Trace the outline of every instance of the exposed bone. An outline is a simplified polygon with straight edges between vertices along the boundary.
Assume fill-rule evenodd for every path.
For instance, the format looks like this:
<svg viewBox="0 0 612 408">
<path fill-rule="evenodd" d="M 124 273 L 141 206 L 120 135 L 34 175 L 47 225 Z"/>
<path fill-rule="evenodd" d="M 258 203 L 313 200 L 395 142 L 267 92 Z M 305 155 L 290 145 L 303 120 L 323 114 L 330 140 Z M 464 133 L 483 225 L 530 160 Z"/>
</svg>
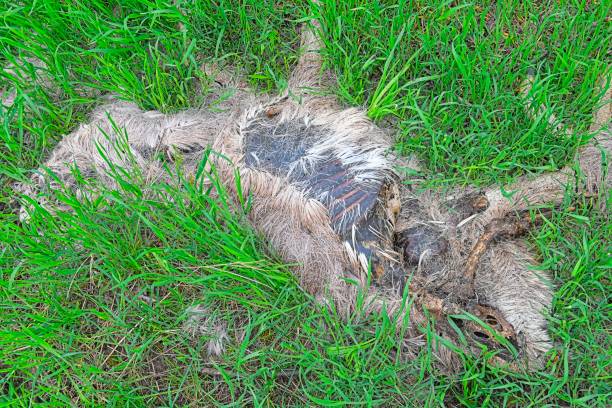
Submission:
<svg viewBox="0 0 612 408">
<path fill-rule="evenodd" d="M 516 334 L 513 328 L 507 320 L 496 309 L 483 305 L 478 304 L 475 308 L 475 315 L 480 318 L 486 323 L 490 325 L 497 333 L 503 337 L 508 338 L 516 337 Z M 481 326 L 479 326 L 474 329 L 481 329 Z"/>
<path fill-rule="evenodd" d="M 505 218 L 498 218 L 491 221 L 485 228 L 484 232 L 480 237 L 474 246 L 467 259 L 463 278 L 464 276 L 466 286 L 464 294 L 469 297 L 472 297 L 474 293 L 474 282 L 475 276 L 480 260 L 489 247 L 491 243 L 497 240 L 518 238 L 529 232 L 532 228 L 541 224 L 544 218 L 544 214 L 550 215 L 552 211 L 546 208 L 532 218 L 527 210 L 516 216 L 511 215 Z"/>
<path fill-rule="evenodd" d="M 498 310 L 489 306 L 480 304 L 470 305 L 457 303 L 446 297 L 446 298 L 424 290 L 427 285 L 417 277 L 413 277 L 409 286 L 410 291 L 415 298 L 415 302 L 425 309 L 438 320 L 438 328 L 444 331 L 446 337 L 451 338 L 456 337 L 456 333 L 442 320 L 445 318 L 449 318 L 453 315 L 459 315 L 466 311 L 479 318 L 490 327 L 482 326 L 470 320 L 465 322 L 464 326 L 471 334 L 480 333 L 481 337 L 478 340 L 486 342 L 489 347 L 494 348 L 499 348 L 499 345 L 495 338 L 497 336 L 507 339 L 516 339 L 517 335 L 513 327 L 503 316 Z M 500 358 L 497 364 L 509 364 L 508 360 Z"/>
<path fill-rule="evenodd" d="M 429 251 L 428 256 L 437 256 L 448 250 L 448 241 L 439 235 L 441 234 L 433 228 L 427 225 L 417 225 L 398 232 L 397 243 L 403 250 L 404 261 L 414 265 L 418 265 L 422 255 L 425 251 Z"/>
</svg>

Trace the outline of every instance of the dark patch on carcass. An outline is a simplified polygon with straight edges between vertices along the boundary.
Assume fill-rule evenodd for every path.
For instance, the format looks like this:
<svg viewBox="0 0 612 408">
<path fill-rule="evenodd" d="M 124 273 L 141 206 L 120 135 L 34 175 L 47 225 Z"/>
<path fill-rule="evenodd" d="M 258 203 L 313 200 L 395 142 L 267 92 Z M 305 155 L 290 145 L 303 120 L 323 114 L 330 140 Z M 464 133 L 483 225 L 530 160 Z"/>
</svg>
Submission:
<svg viewBox="0 0 612 408">
<path fill-rule="evenodd" d="M 353 227 L 370 214 L 378 203 L 379 194 L 382 186 L 382 182 L 358 182 L 350 170 L 331 151 L 324 157 L 311 164 L 302 160 L 310 149 L 319 141 L 330 137 L 329 131 L 319 126 L 310 126 L 300 121 L 278 123 L 271 120 L 260 120 L 254 122 L 244 130 L 244 160 L 248 167 L 264 169 L 277 176 L 286 177 L 309 196 L 322 202 L 328 210 L 332 226 L 336 232 L 342 235 L 352 234 Z"/>
<path fill-rule="evenodd" d="M 374 180 L 357 180 L 350 168 L 344 165 L 331 149 L 311 163 L 303 159 L 311 148 L 321 141 L 332 137 L 327 129 L 317 126 L 308 125 L 301 121 L 294 121 L 279 123 L 270 118 L 262 118 L 252 122 L 250 126 L 243 130 L 244 159 L 247 166 L 264 170 L 280 177 L 285 177 L 309 197 L 316 199 L 325 205 L 328 211 L 332 227 L 342 240 L 349 242 L 358 254 L 363 254 L 371 263 L 374 272 L 388 269 L 385 261 L 378 255 L 382 248 L 389 247 L 393 238 L 391 228 L 382 207 L 381 195 L 385 187 L 383 182 Z M 356 167 L 362 163 L 355 162 Z M 395 275 L 389 275 L 393 280 Z"/>
<path fill-rule="evenodd" d="M 134 150 L 135 150 L 141 155 L 143 159 L 148 160 L 152 160 L 154 157 L 159 151 L 159 149 L 148 146 L 142 146 L 138 145 L 140 146 L 133 146 Z"/>
<path fill-rule="evenodd" d="M 449 201 L 446 206 L 452 216 L 453 221 L 457 223 L 475 214 L 482 212 L 488 208 L 489 204 L 485 194 L 480 192 L 475 192 L 473 193 L 469 193 L 453 200 Z"/>
<path fill-rule="evenodd" d="M 437 256 L 442 254 L 448 250 L 448 241 L 442 237 L 440 231 L 435 228 L 428 225 L 423 224 L 408 228 L 398 233 L 397 242 L 403 252 L 404 259 L 408 264 L 417 265 L 422 255 L 427 252 L 427 256 Z"/>
<path fill-rule="evenodd" d="M 306 176 L 307 169 L 302 169 L 298 162 L 323 134 L 324 130 L 320 127 L 307 125 L 299 121 L 280 123 L 269 121 L 256 121 L 250 126 L 244 130 L 244 161 L 250 167 L 264 169 L 277 176 L 286 176 L 302 178 Z"/>
<path fill-rule="evenodd" d="M 366 184 L 357 182 L 351 172 L 337 159 L 316 163 L 312 176 L 307 176 L 303 179 L 295 179 L 306 187 L 307 194 L 311 197 L 319 199 L 329 211 L 330 220 L 335 231 L 343 236 L 352 234 L 352 229 L 357 225 L 364 222 L 368 215 L 373 213 L 374 209 L 378 202 L 381 183 Z M 364 229 L 368 229 L 365 224 Z"/>
</svg>

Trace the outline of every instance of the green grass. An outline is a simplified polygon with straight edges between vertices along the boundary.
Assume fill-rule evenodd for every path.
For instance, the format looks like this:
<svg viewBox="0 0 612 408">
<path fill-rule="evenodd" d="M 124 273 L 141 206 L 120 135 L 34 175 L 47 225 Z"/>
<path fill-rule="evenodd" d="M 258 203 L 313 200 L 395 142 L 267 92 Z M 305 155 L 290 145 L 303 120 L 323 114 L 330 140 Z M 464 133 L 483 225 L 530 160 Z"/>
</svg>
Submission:
<svg viewBox="0 0 612 408">
<path fill-rule="evenodd" d="M 453 374 L 436 372 L 426 349 L 414 362 L 403 360 L 402 335 L 387 318 L 354 316 L 347 322 L 317 305 L 296 285 L 286 266 L 268 255 L 264 243 L 241 221 L 246 208 L 232 208 L 213 175 L 202 173 L 196 181 L 180 179 L 144 194 L 137 177 L 124 178 L 119 191 L 103 191 L 98 200 L 78 201 L 68 190 L 52 193 L 74 210 L 52 215 L 39 210 L 29 224 L 18 225 L 12 184 L 41 163 L 61 136 L 83 122 L 102 94 L 117 93 L 145 108 L 171 112 L 200 105 L 210 83 L 199 67 L 212 63 L 234 67 L 261 93 L 282 89 L 296 57 L 297 25 L 312 12 L 320 17 L 326 46 L 325 64 L 337 79 L 336 93 L 346 104 L 364 106 L 372 118 L 396 131 L 398 152 L 422 157 L 428 186 L 506 183 L 525 173 L 551 171 L 569 162 L 577 147 L 588 139 L 591 113 L 601 93 L 594 86 L 601 75 L 609 74 L 607 54 L 610 37 L 609 2 L 387 2 L 371 0 L 328 2 L 320 16 L 301 2 L 225 1 L 0 1 L 0 64 L 19 62 L 24 71 L 0 75 L 0 85 L 18 88 L 14 107 L 0 110 L 0 406 L 93 406 L 340 405 L 344 402 L 370 406 L 605 406 L 610 397 L 610 244 L 611 224 L 591 200 L 570 195 L 576 209 L 559 211 L 530 238 L 544 267 L 553 272 L 556 294 L 549 324 L 556 346 L 545 369 L 535 374 L 512 373 L 465 355 L 465 369 Z M 205 338 L 194 340 L 183 330 L 187 307 L 203 303 L 227 326 L 234 339 L 225 355 L 213 362 L 205 356 Z M 535 99 L 573 130 L 569 138 L 553 130 L 545 116 L 533 120 L 527 116 L 517 90 L 529 69 L 536 73 Z M 44 61 L 53 86 L 32 82 L 30 57 Z M 199 181 L 210 178 L 220 198 L 212 200 Z"/>
<path fill-rule="evenodd" d="M 437 175 L 437 182 L 488 184 L 494 181 L 506 181 L 522 173 L 557 169 L 571 158 L 588 125 L 593 105 L 601 95 L 593 90 L 600 74 L 606 70 L 607 45 L 610 38 L 606 4 L 586 6 L 569 2 L 501 2 L 453 5 L 449 2 L 400 2 L 394 5 L 348 0 L 326 8 L 322 13 L 329 62 L 338 79 L 339 94 L 347 103 L 367 106 L 369 115 L 376 119 L 391 117 L 399 128 L 398 148 L 403 153 L 416 152 L 429 163 L 429 169 Z M 535 100 L 546 105 L 549 115 L 553 109 L 557 118 L 576 131 L 570 138 L 550 131 L 545 120 L 533 121 L 526 115 L 517 90 L 530 69 L 536 72 Z"/>
</svg>

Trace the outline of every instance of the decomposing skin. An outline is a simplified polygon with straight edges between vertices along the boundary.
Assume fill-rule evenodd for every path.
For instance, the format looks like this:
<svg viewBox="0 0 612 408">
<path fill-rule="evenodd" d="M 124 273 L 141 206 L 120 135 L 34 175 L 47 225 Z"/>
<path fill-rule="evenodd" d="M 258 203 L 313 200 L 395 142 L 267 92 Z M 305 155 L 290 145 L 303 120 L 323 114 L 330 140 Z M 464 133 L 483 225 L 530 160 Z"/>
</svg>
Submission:
<svg viewBox="0 0 612 408">
<path fill-rule="evenodd" d="M 71 168 L 77 166 L 84 175 L 98 178 L 111 189 L 115 182 L 107 173 L 112 166 L 138 166 L 148 184 L 170 176 L 159 157 L 180 158 L 186 173 L 193 172 L 207 146 L 221 154 L 210 159 L 229 191 L 237 196 L 237 174 L 240 178 L 241 193 L 253 197 L 249 220 L 284 261 L 298 265 L 292 269 L 303 288 L 321 302 L 334 305 L 345 316 L 353 310 L 359 289 L 366 291 L 364 306 L 366 312 L 384 311 L 401 323 L 407 313 L 411 323 L 407 335 L 413 347 L 425 342 L 418 328 L 433 316 L 440 334 L 453 342 L 457 339 L 446 319 L 466 311 L 488 324 L 489 328 L 467 320 L 454 320 L 471 341 L 498 347 L 496 336 L 505 338 L 520 351 L 518 362 L 501 352 L 502 361 L 540 366 L 544 353 L 551 348 L 545 316 L 552 297 L 548 274 L 531 268 L 536 262 L 521 236 L 529 226 L 526 217 L 512 215 L 533 204 L 561 202 L 567 184 L 589 192 L 610 186 L 610 177 L 602 171 L 602 153 L 612 151 L 610 134 L 602 132 L 580 152 L 579 166 L 588 181 L 586 186 L 575 184 L 574 171 L 569 168 L 534 179 L 523 179 L 506 189 L 517 191 L 509 200 L 496 187 L 485 191 L 458 190 L 445 195 L 432 192 L 419 192 L 413 183 L 404 183 L 394 169 L 401 162 L 389 154 L 393 142 L 387 133 L 373 124 L 361 109 L 342 109 L 334 98 L 318 96 L 311 90 L 324 87 L 319 50 L 321 46 L 312 30 L 302 30 L 302 56 L 289 81 L 289 91 L 277 97 L 256 97 L 245 88 L 227 83 L 223 87 L 234 89 L 234 96 L 224 101 L 217 111 L 196 110 L 170 115 L 142 111 L 134 104 L 113 99 L 93 112 L 90 122 L 82 125 L 59 143 L 45 164 L 65 186 L 77 186 Z M 40 191 L 57 183 L 41 169 L 33 177 L 33 183 L 17 186 L 19 192 L 48 207 Z M 451 367 L 458 362 L 447 348 L 438 345 L 436 353 L 442 366 Z M 597 112 L 594 131 L 607 124 L 610 110 Z M 401 296 L 406 284 L 415 300 L 408 309 Z M 20 211 L 24 222 L 33 208 L 25 204 Z M 406 165 L 419 166 L 413 159 Z"/>
</svg>

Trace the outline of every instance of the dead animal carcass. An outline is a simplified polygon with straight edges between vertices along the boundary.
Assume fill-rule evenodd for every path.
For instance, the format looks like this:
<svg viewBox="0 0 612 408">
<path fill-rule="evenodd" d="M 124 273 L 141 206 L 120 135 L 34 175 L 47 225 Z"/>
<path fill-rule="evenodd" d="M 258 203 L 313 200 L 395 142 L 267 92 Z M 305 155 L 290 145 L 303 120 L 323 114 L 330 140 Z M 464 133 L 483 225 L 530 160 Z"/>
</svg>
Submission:
<svg viewBox="0 0 612 408">
<path fill-rule="evenodd" d="M 444 195 L 416 190 L 396 173 L 396 166 L 419 166 L 414 160 L 401 161 L 390 154 L 391 138 L 359 109 L 343 109 L 333 98 L 317 96 L 313 89 L 324 86 L 320 73 L 320 45 L 313 31 L 305 28 L 302 35 L 303 54 L 290 79 L 287 93 L 277 97 L 260 97 L 237 85 L 234 97 L 225 101 L 217 112 L 197 110 L 170 115 L 142 111 L 132 103 L 111 99 L 93 113 L 91 119 L 59 142 L 44 166 L 54 172 L 60 182 L 68 186 L 76 186 L 71 166 L 113 188 L 115 181 L 106 175 L 109 166 L 137 166 L 150 183 L 168 176 L 155 153 L 164 151 L 170 159 L 181 155 L 186 172 L 192 172 L 207 147 L 218 153 L 211 161 L 229 191 L 237 195 L 238 176 L 242 194 L 249 194 L 253 200 L 249 220 L 286 262 L 297 265 L 293 269 L 301 285 L 320 302 L 333 305 L 344 315 L 354 310 L 358 291 L 366 291 L 366 312 L 384 311 L 401 322 L 407 313 L 411 323 L 407 335 L 422 344 L 419 326 L 434 317 L 438 333 L 457 344 L 457 333 L 447 321 L 467 312 L 479 319 L 456 320 L 453 326 L 461 328 L 471 344 L 483 343 L 500 350 L 499 361 L 511 363 L 525 362 L 537 367 L 551 346 L 544 315 L 551 302 L 551 288 L 546 274 L 529 268 L 535 261 L 525 242 L 520 238 L 531 224 L 524 211 L 529 204 L 560 201 L 566 184 L 575 182 L 570 168 L 532 180 L 522 180 L 510 188 L 518 192 L 508 200 L 496 189 L 481 191 L 460 190 Z M 590 182 L 586 190 L 609 186 L 610 178 L 603 179 L 601 153 L 612 149 L 609 133 L 603 133 L 582 151 L 580 166 Z M 31 183 L 18 186 L 20 192 L 40 201 L 39 190 L 57 182 L 39 171 Z M 113 149 L 122 133 L 127 135 L 126 147 L 130 150 L 130 161 Z M 441 364 L 454 365 L 453 352 L 440 346 L 438 354 Z M 520 351 L 518 357 L 505 353 L 502 338 Z M 415 298 L 408 310 L 401 297 L 405 289 Z M 609 111 L 601 110 L 595 127 L 609 120 Z M 22 206 L 22 220 L 26 220 L 31 207 Z"/>
</svg>

